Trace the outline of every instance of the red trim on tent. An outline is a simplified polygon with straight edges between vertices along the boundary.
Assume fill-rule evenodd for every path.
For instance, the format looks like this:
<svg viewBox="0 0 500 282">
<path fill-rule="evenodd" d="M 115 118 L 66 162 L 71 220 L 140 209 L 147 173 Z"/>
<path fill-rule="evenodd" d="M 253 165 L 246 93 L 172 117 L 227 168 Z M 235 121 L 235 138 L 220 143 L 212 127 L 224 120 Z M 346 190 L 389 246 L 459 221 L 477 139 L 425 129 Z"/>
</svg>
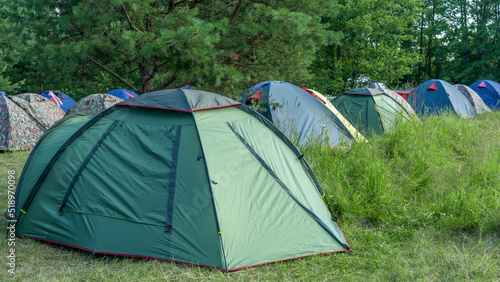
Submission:
<svg viewBox="0 0 500 282">
<path fill-rule="evenodd" d="M 257 266 L 265 265 L 267 264 L 285 261 L 303 258 L 312 256 L 316 255 L 320 255 L 334 253 L 347 252 L 351 250 L 345 250 L 343 251 L 337 251 L 325 252 L 308 255 L 301 256 L 292 258 L 274 261 L 267 262 L 259 264 L 253 265 L 230 269 L 227 271 L 234 271 L 252 267 Z"/>
<path fill-rule="evenodd" d="M 193 266 L 205 268 L 221 270 L 222 271 L 227 271 L 220 268 L 209 266 L 179 261 L 159 258 L 149 256 L 137 255 L 124 254 L 107 252 L 94 251 L 86 248 L 64 243 L 59 242 L 30 236 L 16 235 L 16 237 L 23 238 L 27 238 L 45 242 L 51 243 L 74 248 L 93 253 L 108 255 L 129 257 L 138 258 L 143 258 L 171 262 Z M 317 255 L 333 253 L 346 252 L 352 252 L 346 240 L 346 243 L 349 248 L 348 250 L 341 251 L 337 251 L 325 252 L 314 254 L 296 257 L 287 259 L 280 260 L 267 262 L 259 264 L 230 269 L 226 270 L 229 271 L 234 271 L 251 267 L 284 261 L 296 259 Z M 345 237 L 341 229 L 340 229 L 344 238 L 345 240 Z M 338 227 L 340 227 L 337 222 Z"/>
<path fill-rule="evenodd" d="M 124 91 L 128 97 L 129 98 L 133 98 L 134 96 L 128 92 L 126 91 Z"/>
<path fill-rule="evenodd" d="M 322 98 L 317 95 L 312 91 L 304 87 L 298 87 L 300 88 L 307 92 L 319 100 L 324 104 L 326 104 L 326 101 L 322 99 Z"/>
<path fill-rule="evenodd" d="M 437 87 L 435 83 L 432 84 L 432 85 L 427 88 L 427 90 L 437 90 Z"/>
<path fill-rule="evenodd" d="M 148 108 L 164 109 L 169 110 L 185 112 L 192 112 L 200 110 L 212 109 L 226 107 L 238 105 L 242 104 L 239 102 L 237 103 L 229 104 L 212 107 L 199 108 L 190 110 L 184 110 L 172 108 L 162 107 L 148 106 L 144 105 L 128 104 L 123 104 L 119 103 L 115 105 L 119 106 L 132 106 Z"/>
<path fill-rule="evenodd" d="M 479 88 L 486 88 L 487 87 L 484 81 L 483 81 L 476 87 Z"/>
<path fill-rule="evenodd" d="M 93 253 L 100 254 L 118 256 L 138 258 L 142 258 L 151 259 L 176 263 L 205 268 L 221 270 L 221 271 L 225 271 L 225 269 L 197 264 L 178 261 L 172 260 L 153 257 L 149 256 L 137 255 L 121 254 L 117 253 L 105 252 L 93 251 L 93 250 L 81 247 L 63 243 L 45 239 L 28 236 L 18 235 L 16 235 L 16 237 L 23 238 L 27 238 L 45 242 L 51 243 L 68 247 L 74 248 Z"/>
<path fill-rule="evenodd" d="M 399 91 L 394 91 L 406 100 L 410 94 L 410 92 L 413 90 L 397 90 Z"/>
<path fill-rule="evenodd" d="M 245 101 L 245 104 L 248 104 L 251 99 L 256 99 L 261 100 L 261 92 L 262 88 L 261 88 L 258 90 L 251 96 Z"/>
</svg>

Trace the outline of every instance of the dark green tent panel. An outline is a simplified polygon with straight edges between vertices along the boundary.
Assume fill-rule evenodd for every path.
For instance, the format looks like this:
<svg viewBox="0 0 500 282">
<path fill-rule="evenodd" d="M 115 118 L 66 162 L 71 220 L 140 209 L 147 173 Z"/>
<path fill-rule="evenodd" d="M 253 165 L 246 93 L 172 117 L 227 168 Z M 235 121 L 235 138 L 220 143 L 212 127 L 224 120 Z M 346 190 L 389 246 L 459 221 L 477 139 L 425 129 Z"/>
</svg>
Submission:
<svg viewBox="0 0 500 282">
<path fill-rule="evenodd" d="M 333 221 L 331 215 L 322 199 L 323 192 L 307 163 L 291 142 L 261 115 L 233 100 L 209 92 L 176 89 L 156 92 L 138 96 L 116 105 L 94 117 L 69 117 L 52 128 L 50 132 L 42 137 L 30 156 L 19 181 L 16 200 L 17 235 L 75 247 L 97 253 L 154 258 L 211 267 L 230 271 L 255 265 L 327 252 L 349 251 L 349 247 L 337 223 Z"/>
<path fill-rule="evenodd" d="M 334 99 L 332 103 L 343 116 L 366 137 L 371 137 L 375 134 L 382 134 L 386 131 L 392 129 L 398 120 L 409 120 L 411 114 L 397 101 L 383 91 L 378 89 L 363 87 L 364 88 L 353 89 L 345 92 Z"/>
</svg>

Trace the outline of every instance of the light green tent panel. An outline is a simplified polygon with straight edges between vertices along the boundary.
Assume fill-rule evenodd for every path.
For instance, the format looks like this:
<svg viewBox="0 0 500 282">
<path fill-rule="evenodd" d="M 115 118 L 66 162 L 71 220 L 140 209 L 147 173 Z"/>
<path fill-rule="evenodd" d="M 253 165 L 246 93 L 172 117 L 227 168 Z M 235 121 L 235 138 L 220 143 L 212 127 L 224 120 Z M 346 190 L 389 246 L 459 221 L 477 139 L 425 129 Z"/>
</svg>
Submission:
<svg viewBox="0 0 500 282">
<path fill-rule="evenodd" d="M 380 119 L 382 123 L 384 130 L 390 130 L 394 128 L 398 121 L 406 121 L 410 120 L 410 116 L 408 113 L 399 103 L 388 96 L 384 95 L 372 96 L 375 102 L 376 108 L 380 116 Z"/>
<path fill-rule="evenodd" d="M 343 236 L 331 217 L 312 181 L 304 171 L 296 156 L 270 131 L 249 115 L 235 108 L 228 108 L 223 110 L 233 115 L 234 121 L 220 122 L 217 115 L 206 112 L 195 113 L 210 175 L 228 268 L 235 269 L 246 266 L 329 251 L 345 250 Z M 276 175 L 272 175 L 256 157 L 256 153 L 263 159 Z M 251 152 L 234 131 L 247 141 L 255 153 Z M 276 176 L 289 190 L 289 194 L 277 180 Z M 248 189 L 247 183 L 252 183 L 252 189 Z M 325 227 L 321 226 L 316 220 L 321 220 Z M 317 218 L 310 216 L 311 209 Z M 237 166 L 233 160 L 239 160 Z M 302 203 L 306 208 L 302 207 L 298 202 Z M 332 236 L 332 233 L 340 237 Z"/>
</svg>

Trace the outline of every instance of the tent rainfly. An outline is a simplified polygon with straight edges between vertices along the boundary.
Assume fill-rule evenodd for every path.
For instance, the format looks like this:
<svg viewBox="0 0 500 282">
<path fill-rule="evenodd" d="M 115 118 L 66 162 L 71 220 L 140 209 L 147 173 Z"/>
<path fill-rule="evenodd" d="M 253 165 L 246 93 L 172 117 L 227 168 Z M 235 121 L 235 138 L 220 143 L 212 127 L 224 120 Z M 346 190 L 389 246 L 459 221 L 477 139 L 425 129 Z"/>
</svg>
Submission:
<svg viewBox="0 0 500 282">
<path fill-rule="evenodd" d="M 256 265 L 324 253 L 350 251 L 349 246 L 323 199 L 324 193 L 303 156 L 277 128 L 261 115 L 240 103 L 220 95 L 198 90 L 173 89 L 149 93 L 119 103 L 95 116 L 67 116 L 56 124 L 39 141 L 29 157 L 18 182 L 15 210 L 17 236 L 28 237 L 81 249 L 96 253 L 160 259 L 231 271 Z"/>
</svg>

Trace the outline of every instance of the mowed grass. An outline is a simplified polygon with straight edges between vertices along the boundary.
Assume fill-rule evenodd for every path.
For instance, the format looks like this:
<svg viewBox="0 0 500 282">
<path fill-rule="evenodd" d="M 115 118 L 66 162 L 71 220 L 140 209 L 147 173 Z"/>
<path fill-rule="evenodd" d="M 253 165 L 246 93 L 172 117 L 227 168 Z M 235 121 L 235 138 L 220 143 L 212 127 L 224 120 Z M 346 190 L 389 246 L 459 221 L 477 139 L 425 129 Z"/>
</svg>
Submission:
<svg viewBox="0 0 500 282">
<path fill-rule="evenodd" d="M 393 132 L 352 146 L 349 150 L 329 149 L 320 145 L 311 145 L 302 150 L 324 189 L 330 206 L 338 220 L 353 251 L 351 254 L 341 253 L 321 255 L 249 268 L 228 274 L 219 271 L 153 260 L 96 255 L 91 261 L 88 252 L 27 239 L 16 238 L 16 275 L 9 274 L 6 256 L 10 253 L 5 236 L 0 239 L 0 252 L 3 259 L 0 280 L 12 279 L 33 280 L 45 279 L 58 280 L 151 280 L 168 279 L 191 280 L 329 280 L 337 279 L 351 281 L 368 280 L 372 281 L 403 280 L 457 280 L 500 281 L 500 111 L 469 119 L 442 116 L 403 124 Z M 15 170 L 18 178 L 28 152 L 0 154 L 0 209 L 3 213 L 7 206 L 7 170 Z M 8 223 L 1 221 L 0 225 L 5 231 Z"/>
</svg>

